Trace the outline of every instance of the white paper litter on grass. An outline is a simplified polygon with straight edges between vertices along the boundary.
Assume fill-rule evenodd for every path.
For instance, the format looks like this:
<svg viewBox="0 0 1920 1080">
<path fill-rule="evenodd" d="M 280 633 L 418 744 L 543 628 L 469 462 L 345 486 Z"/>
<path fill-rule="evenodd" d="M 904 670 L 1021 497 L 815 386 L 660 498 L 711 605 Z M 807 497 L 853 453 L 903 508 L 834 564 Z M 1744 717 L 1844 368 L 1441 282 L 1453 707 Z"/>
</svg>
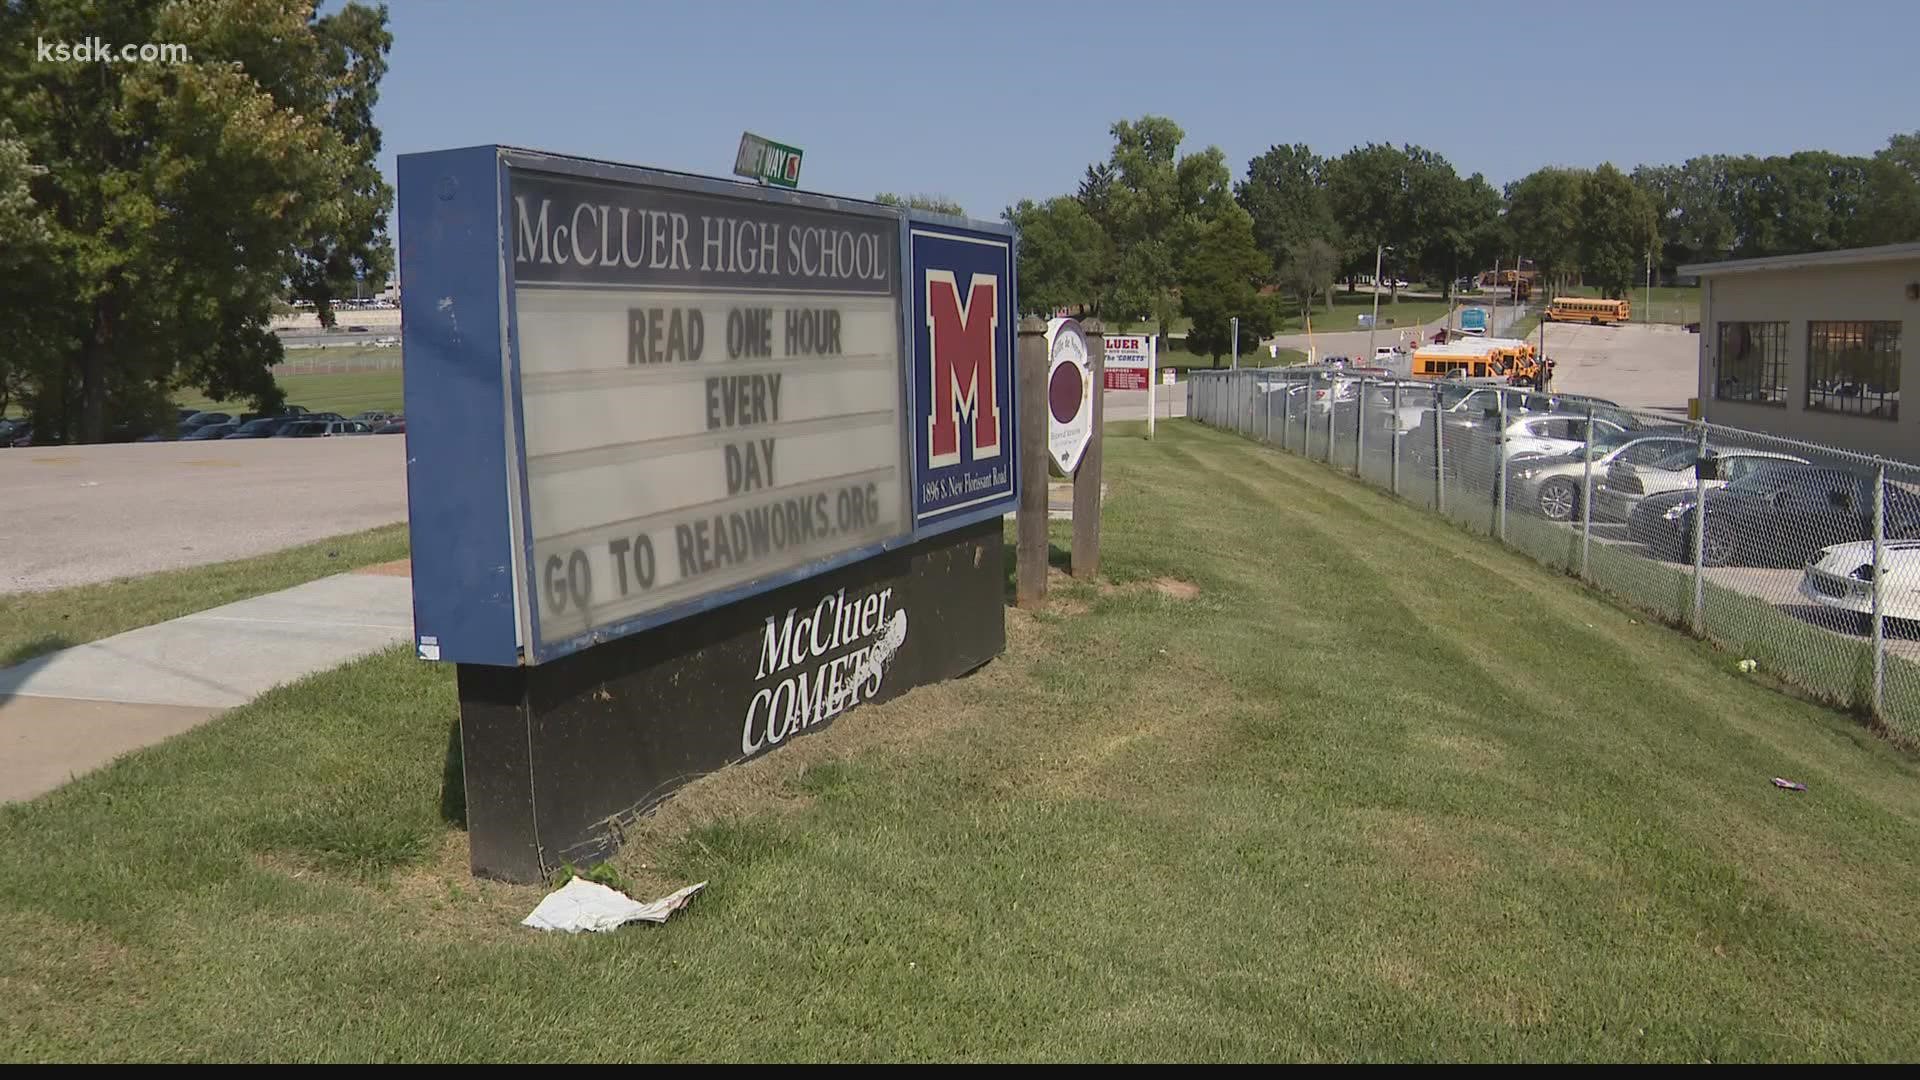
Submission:
<svg viewBox="0 0 1920 1080">
<path fill-rule="evenodd" d="M 523 921 L 522 925 L 542 930 L 575 933 L 583 931 L 608 931 L 638 920 L 662 924 L 708 884 L 704 881 L 684 888 L 651 903 L 640 903 L 614 889 L 575 876 L 562 888 L 546 896 Z"/>
</svg>

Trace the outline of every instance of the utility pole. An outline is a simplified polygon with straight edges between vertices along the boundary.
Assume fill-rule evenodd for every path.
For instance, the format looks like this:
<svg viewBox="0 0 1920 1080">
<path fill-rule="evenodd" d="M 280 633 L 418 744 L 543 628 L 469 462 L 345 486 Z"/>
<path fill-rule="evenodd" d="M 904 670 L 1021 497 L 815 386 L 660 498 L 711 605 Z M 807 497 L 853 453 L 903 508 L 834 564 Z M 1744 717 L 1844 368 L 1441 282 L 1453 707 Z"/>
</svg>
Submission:
<svg viewBox="0 0 1920 1080">
<path fill-rule="evenodd" d="M 1371 364 L 1375 353 L 1375 335 L 1377 331 L 1379 303 L 1379 281 L 1381 274 L 1382 254 L 1389 248 L 1384 245 L 1376 245 L 1376 263 L 1373 281 L 1373 292 L 1372 313 L 1369 329 L 1369 339 L 1368 352 L 1364 363 Z"/>
</svg>

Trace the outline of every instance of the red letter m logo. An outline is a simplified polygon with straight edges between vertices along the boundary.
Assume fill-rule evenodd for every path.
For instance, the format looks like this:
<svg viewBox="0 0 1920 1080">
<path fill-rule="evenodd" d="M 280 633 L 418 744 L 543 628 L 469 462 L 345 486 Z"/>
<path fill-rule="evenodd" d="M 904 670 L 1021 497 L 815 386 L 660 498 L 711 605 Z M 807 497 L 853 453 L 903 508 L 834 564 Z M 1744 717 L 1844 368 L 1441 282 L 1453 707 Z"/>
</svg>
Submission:
<svg viewBox="0 0 1920 1080">
<path fill-rule="evenodd" d="M 959 420 L 970 415 L 973 434 L 973 458 L 997 457 L 1001 452 L 995 374 L 998 313 L 996 275 L 973 275 L 968 297 L 963 300 L 953 271 L 928 269 L 926 279 L 927 321 L 930 333 L 932 414 L 929 420 L 930 466 L 937 467 L 957 464 L 961 461 Z"/>
</svg>

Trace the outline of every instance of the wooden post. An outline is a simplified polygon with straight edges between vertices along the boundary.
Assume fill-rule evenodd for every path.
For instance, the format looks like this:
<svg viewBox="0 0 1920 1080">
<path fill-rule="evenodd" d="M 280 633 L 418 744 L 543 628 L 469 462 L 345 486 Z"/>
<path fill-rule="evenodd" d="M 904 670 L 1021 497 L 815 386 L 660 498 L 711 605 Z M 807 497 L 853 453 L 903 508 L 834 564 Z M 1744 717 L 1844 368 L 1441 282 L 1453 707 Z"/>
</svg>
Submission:
<svg viewBox="0 0 1920 1080">
<path fill-rule="evenodd" d="M 1104 413 L 1104 326 L 1098 319 L 1082 322 L 1090 357 L 1092 389 L 1092 432 L 1086 449 L 1075 473 L 1073 501 L 1073 532 L 1070 570 L 1075 578 L 1090 579 L 1098 574 L 1099 558 Z"/>
<path fill-rule="evenodd" d="M 1017 517 L 1017 579 L 1016 604 L 1023 608 L 1038 608 L 1045 603 L 1049 557 L 1048 524 L 1048 419 L 1046 322 L 1038 318 L 1022 318 L 1018 325 L 1016 366 L 1019 402 L 1018 418 L 1020 505 Z"/>
</svg>

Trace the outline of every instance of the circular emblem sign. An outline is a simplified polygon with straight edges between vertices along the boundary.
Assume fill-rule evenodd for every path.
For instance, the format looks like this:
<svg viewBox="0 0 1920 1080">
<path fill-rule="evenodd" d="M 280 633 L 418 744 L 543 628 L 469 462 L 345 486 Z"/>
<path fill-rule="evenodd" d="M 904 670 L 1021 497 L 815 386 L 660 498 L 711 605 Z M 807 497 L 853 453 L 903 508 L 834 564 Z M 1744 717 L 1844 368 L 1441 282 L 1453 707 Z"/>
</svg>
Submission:
<svg viewBox="0 0 1920 1080">
<path fill-rule="evenodd" d="M 1048 377 L 1049 453 L 1057 468 L 1065 475 L 1073 475 L 1091 438 L 1093 407 L 1092 395 L 1093 385 L 1090 354 L 1083 331 L 1075 319 L 1057 318 L 1049 321 L 1048 336 L 1049 372 Z"/>
</svg>

